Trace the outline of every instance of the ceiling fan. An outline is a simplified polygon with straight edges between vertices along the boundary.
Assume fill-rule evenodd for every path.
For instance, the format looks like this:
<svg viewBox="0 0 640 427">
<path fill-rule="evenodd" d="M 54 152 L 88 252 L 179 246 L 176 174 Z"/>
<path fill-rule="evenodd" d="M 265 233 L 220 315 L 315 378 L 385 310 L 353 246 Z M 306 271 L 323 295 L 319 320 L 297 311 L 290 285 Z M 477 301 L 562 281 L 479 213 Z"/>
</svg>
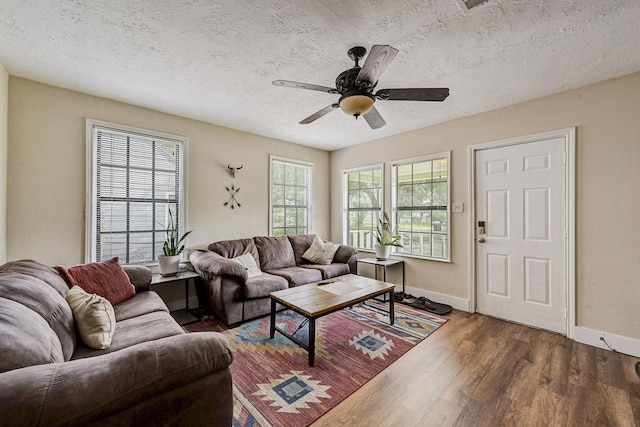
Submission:
<svg viewBox="0 0 640 427">
<path fill-rule="evenodd" d="M 356 119 L 362 115 L 372 129 L 377 129 L 387 124 L 374 106 L 375 100 L 424 101 L 442 102 L 449 96 L 449 88 L 419 88 L 381 89 L 374 93 L 379 77 L 395 57 L 399 51 L 388 45 L 373 45 L 362 67 L 359 66 L 359 61 L 363 58 L 367 51 L 364 47 L 358 46 L 349 49 L 348 55 L 355 63 L 354 67 L 340 73 L 336 79 L 335 88 L 285 80 L 276 80 L 271 83 L 277 86 L 313 90 L 341 95 L 337 103 L 331 104 L 299 122 L 301 124 L 309 124 L 320 118 L 339 107 L 348 115 L 353 115 Z"/>
</svg>

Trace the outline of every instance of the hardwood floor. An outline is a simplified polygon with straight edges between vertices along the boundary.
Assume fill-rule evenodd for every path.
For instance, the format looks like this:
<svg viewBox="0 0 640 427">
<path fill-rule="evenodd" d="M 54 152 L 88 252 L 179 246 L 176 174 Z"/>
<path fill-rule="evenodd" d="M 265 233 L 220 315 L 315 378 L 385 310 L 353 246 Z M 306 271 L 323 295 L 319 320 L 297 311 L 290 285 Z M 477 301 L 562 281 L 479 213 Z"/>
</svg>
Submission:
<svg viewBox="0 0 640 427">
<path fill-rule="evenodd" d="M 577 343 L 559 335 L 483 316 L 454 310 L 449 316 L 450 321 L 314 423 L 311 427 L 334 426 L 400 426 L 640 426 L 640 380 L 634 371 L 637 358 Z"/>
</svg>

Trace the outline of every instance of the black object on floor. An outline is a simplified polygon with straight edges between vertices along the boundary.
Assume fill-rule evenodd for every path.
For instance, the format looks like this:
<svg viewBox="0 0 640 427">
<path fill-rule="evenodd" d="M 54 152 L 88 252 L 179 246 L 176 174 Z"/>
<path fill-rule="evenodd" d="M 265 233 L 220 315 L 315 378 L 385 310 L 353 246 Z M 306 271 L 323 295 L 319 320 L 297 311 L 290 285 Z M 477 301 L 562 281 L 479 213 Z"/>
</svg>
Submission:
<svg viewBox="0 0 640 427">
<path fill-rule="evenodd" d="M 395 292 L 394 296 L 394 300 L 396 301 L 410 306 L 416 308 L 431 312 L 435 314 L 446 314 L 452 311 L 452 307 L 449 305 L 435 302 L 424 297 L 417 297 L 417 298 L 412 295 L 401 292 Z"/>
<path fill-rule="evenodd" d="M 640 379 L 640 361 L 638 362 L 636 362 L 635 369 L 637 375 Z"/>
<path fill-rule="evenodd" d="M 446 314 L 452 311 L 452 307 L 450 305 L 434 302 L 424 297 L 418 297 L 410 306 L 421 309 L 437 314 Z"/>
</svg>

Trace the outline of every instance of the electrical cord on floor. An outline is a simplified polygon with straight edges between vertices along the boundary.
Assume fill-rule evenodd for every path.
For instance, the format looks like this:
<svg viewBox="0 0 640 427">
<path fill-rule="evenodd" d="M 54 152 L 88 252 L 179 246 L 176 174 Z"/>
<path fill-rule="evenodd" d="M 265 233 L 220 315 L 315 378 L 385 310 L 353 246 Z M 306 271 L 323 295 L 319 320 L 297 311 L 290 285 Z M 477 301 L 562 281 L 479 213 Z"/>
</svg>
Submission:
<svg viewBox="0 0 640 427">
<path fill-rule="evenodd" d="M 617 351 L 609 345 L 609 344 L 606 340 L 604 336 L 602 336 L 601 335 L 600 340 L 604 342 L 604 343 L 608 348 L 610 350 L 617 353 Z"/>
</svg>

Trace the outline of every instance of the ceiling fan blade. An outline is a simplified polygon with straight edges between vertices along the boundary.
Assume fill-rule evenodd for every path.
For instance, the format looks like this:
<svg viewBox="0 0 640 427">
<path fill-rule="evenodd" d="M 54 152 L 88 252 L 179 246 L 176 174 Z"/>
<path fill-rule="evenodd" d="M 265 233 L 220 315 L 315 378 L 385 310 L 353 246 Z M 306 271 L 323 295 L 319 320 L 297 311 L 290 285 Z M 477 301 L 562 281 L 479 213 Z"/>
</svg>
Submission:
<svg viewBox="0 0 640 427">
<path fill-rule="evenodd" d="M 356 83 L 367 82 L 374 86 L 380 76 L 395 57 L 399 51 L 389 45 L 373 45 L 356 79 Z"/>
<path fill-rule="evenodd" d="M 337 94 L 339 92 L 335 88 L 299 82 L 290 81 L 286 80 L 276 80 L 271 83 L 276 86 L 288 87 L 295 88 L 313 90 Z"/>
<path fill-rule="evenodd" d="M 418 101 L 444 101 L 449 95 L 449 88 L 405 88 L 403 89 L 381 89 L 375 94 L 376 98 L 383 100 L 395 100 Z"/>
<path fill-rule="evenodd" d="M 371 128 L 372 129 L 377 129 L 387 124 L 378 111 L 374 106 L 370 111 L 363 115 L 363 116 Z"/>
<path fill-rule="evenodd" d="M 315 113 L 299 122 L 301 124 L 307 124 L 311 123 L 327 114 L 335 109 L 339 107 L 339 104 L 335 103 L 324 108 Z"/>
</svg>

